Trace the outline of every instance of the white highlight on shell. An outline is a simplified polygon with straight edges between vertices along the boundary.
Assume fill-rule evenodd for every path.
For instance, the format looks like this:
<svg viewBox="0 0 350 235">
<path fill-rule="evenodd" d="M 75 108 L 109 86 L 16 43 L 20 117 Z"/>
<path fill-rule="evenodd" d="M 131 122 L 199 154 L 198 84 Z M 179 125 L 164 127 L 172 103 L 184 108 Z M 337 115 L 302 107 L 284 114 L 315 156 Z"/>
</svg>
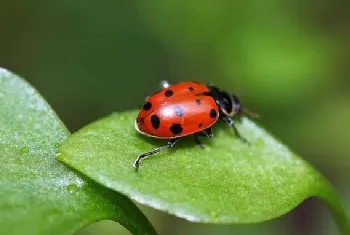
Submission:
<svg viewBox="0 0 350 235">
<path fill-rule="evenodd" d="M 160 81 L 160 86 L 163 88 L 168 88 L 170 85 L 168 81 L 164 80 Z"/>
<path fill-rule="evenodd" d="M 174 115 L 174 111 L 173 111 L 172 107 L 166 107 L 162 109 L 161 108 L 160 115 L 161 117 L 170 118 Z"/>
</svg>

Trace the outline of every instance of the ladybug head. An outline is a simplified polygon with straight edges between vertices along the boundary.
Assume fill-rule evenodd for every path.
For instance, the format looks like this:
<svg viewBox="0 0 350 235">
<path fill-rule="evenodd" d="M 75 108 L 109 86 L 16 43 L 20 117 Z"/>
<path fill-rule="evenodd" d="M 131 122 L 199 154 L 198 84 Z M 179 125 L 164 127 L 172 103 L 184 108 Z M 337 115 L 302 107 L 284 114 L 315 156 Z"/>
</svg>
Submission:
<svg viewBox="0 0 350 235">
<path fill-rule="evenodd" d="M 258 115 L 243 108 L 239 99 L 237 95 L 233 93 L 230 93 L 219 89 L 219 88 L 210 85 L 209 87 L 210 91 L 211 94 L 218 104 L 219 104 L 221 112 L 230 117 L 236 116 L 236 115 L 240 116 L 244 113 L 251 117 L 257 118 L 259 116 Z"/>
<path fill-rule="evenodd" d="M 223 112 L 230 117 L 232 117 L 236 115 L 241 115 L 243 111 L 243 109 L 239 99 L 237 95 L 233 94 L 233 93 L 231 94 L 225 91 L 220 91 L 220 95 L 223 102 L 224 103 L 224 107 L 222 109 Z"/>
<path fill-rule="evenodd" d="M 237 95 L 233 93 L 231 94 L 230 95 L 231 99 L 232 111 L 231 117 L 235 115 L 241 116 L 243 113 L 248 116 L 254 118 L 258 118 L 259 116 L 258 114 L 244 108 L 243 108 Z"/>
<path fill-rule="evenodd" d="M 222 113 L 230 117 L 241 114 L 243 110 L 238 97 L 234 94 L 224 91 L 214 86 L 210 85 L 209 84 L 210 94 L 216 101 L 219 106 Z"/>
</svg>

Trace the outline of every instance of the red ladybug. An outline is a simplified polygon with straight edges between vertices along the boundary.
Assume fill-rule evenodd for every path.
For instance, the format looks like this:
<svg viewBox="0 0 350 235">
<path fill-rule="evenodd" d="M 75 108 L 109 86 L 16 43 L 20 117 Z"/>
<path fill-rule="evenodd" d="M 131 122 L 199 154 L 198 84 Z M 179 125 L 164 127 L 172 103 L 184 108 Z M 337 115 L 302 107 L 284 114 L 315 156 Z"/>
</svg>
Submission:
<svg viewBox="0 0 350 235">
<path fill-rule="evenodd" d="M 138 132 L 144 135 L 155 138 L 164 139 L 168 139 L 168 144 L 157 148 L 151 151 L 142 154 L 134 161 L 134 166 L 137 171 L 141 160 L 149 156 L 168 148 L 173 147 L 180 138 L 189 135 L 193 135 L 195 142 L 202 147 L 203 147 L 198 136 L 213 137 L 211 127 L 220 119 L 232 127 L 235 133 L 242 141 L 247 142 L 245 138 L 240 135 L 231 118 L 242 113 L 243 109 L 237 96 L 229 93 L 211 85 L 207 85 L 195 82 L 183 82 L 171 85 L 166 81 L 162 81 L 161 84 L 162 89 L 146 99 L 146 103 L 144 104 L 142 109 L 139 113 L 135 123 L 135 127 Z"/>
</svg>

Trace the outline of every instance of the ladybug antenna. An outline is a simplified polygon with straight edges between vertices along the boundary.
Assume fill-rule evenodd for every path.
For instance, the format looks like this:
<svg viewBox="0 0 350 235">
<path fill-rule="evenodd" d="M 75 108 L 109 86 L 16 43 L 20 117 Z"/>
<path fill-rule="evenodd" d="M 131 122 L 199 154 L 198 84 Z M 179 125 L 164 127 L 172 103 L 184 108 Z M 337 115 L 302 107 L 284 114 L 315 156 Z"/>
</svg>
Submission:
<svg viewBox="0 0 350 235">
<path fill-rule="evenodd" d="M 256 118 L 256 119 L 260 117 L 259 114 L 256 113 L 247 109 L 243 108 L 243 113 L 248 116 L 252 118 Z"/>
<path fill-rule="evenodd" d="M 259 115 L 256 113 L 245 108 L 243 108 L 237 95 L 233 94 L 232 93 L 232 97 L 233 99 L 235 112 L 239 115 L 242 114 L 244 114 L 252 118 L 259 118 Z"/>
</svg>

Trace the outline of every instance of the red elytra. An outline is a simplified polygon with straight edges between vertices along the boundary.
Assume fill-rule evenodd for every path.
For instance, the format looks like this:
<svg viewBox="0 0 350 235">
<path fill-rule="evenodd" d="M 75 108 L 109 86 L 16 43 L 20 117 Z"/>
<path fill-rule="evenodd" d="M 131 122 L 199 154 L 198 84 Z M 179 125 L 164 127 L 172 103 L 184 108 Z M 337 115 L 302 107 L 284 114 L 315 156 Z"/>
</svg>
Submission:
<svg viewBox="0 0 350 235">
<path fill-rule="evenodd" d="M 183 82 L 176 84 L 172 85 L 168 87 L 169 84 L 165 81 L 164 80 L 162 84 L 163 88 L 151 96 L 147 98 L 145 105 L 148 105 L 147 102 L 152 102 L 152 108 L 169 100 L 169 98 L 174 99 L 179 96 L 193 94 L 201 94 L 199 93 L 209 92 L 209 91 L 208 87 L 204 84 L 199 83 L 190 81 Z M 145 111 L 144 109 L 140 111 L 140 115 L 145 115 L 141 112 L 146 111 L 151 111 L 147 109 Z"/>
<path fill-rule="evenodd" d="M 168 97 L 164 95 L 167 91 L 172 90 L 172 89 L 164 89 L 154 97 L 152 96 L 148 99 L 143 109 L 139 114 L 136 120 L 136 129 L 141 133 L 156 138 L 167 139 L 186 136 L 198 132 L 202 131 L 212 126 L 219 119 L 219 109 L 212 97 L 203 95 L 199 93 L 192 94 L 188 93 Z M 160 100 L 159 96 L 165 96 L 161 103 L 156 102 Z M 174 94 L 176 94 L 176 90 L 174 90 Z"/>
<path fill-rule="evenodd" d="M 235 115 L 242 115 L 243 109 L 237 96 L 211 85 L 207 85 L 195 82 L 182 82 L 177 84 L 169 85 L 165 80 L 162 84 L 162 89 L 148 98 L 139 113 L 135 121 L 135 128 L 140 133 L 150 137 L 162 139 L 168 139 L 168 144 L 142 154 L 134 161 L 134 166 L 137 171 L 141 160 L 149 156 L 157 153 L 163 150 L 174 146 L 178 139 L 185 136 L 193 135 L 195 141 L 199 146 L 203 147 L 198 136 L 213 137 L 211 127 L 220 119 L 233 128 L 236 136 L 248 144 L 248 140 L 241 136 L 236 128 L 232 119 Z"/>
</svg>

